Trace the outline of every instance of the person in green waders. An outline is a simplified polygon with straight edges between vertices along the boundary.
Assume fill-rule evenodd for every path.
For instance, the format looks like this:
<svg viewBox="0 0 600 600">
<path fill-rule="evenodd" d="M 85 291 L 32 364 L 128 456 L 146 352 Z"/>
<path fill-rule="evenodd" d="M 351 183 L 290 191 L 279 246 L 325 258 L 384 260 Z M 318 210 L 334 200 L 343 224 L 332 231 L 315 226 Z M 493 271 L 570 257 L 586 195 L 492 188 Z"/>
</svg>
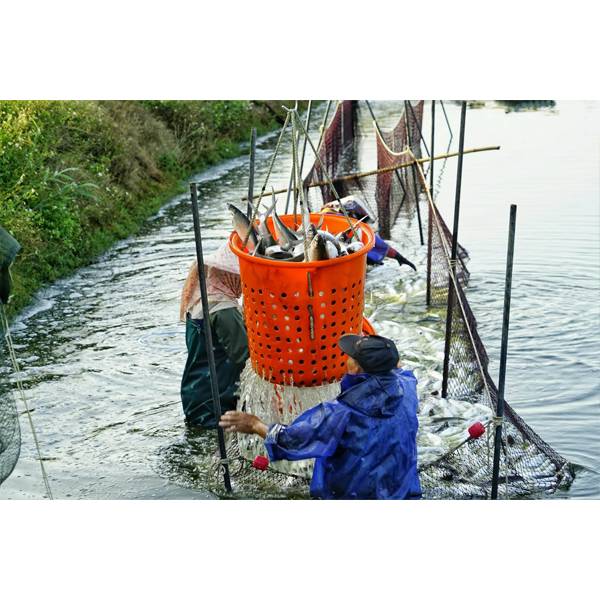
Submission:
<svg viewBox="0 0 600 600">
<path fill-rule="evenodd" d="M 0 226 L 0 302 L 5 305 L 8 303 L 11 289 L 11 282 L 10 267 L 21 247 L 17 240 L 8 233 L 4 228 Z"/>
<path fill-rule="evenodd" d="M 246 332 L 238 301 L 242 292 L 238 259 L 226 244 L 205 258 L 207 291 L 214 352 L 222 411 L 235 410 L 238 397 L 239 377 L 248 357 L 248 345 Z M 193 262 L 182 292 L 179 318 L 186 321 L 186 342 L 188 355 L 181 382 L 181 399 L 186 422 L 189 426 L 197 428 L 217 428 L 218 419 L 214 412 L 200 293 L 197 264 Z"/>
</svg>

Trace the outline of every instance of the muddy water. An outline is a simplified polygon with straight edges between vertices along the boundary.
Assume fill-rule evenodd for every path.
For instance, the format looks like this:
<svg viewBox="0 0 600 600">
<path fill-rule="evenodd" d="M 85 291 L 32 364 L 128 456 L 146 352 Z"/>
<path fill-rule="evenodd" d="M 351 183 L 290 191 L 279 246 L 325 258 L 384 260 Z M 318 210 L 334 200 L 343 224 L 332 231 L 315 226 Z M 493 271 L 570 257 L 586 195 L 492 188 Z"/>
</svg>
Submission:
<svg viewBox="0 0 600 600">
<path fill-rule="evenodd" d="M 192 226 L 187 194 L 171 200 L 137 235 L 116 245 L 92 265 L 44 290 L 15 323 L 13 333 L 55 498 L 210 498 L 203 488 L 205 457 L 214 451 L 214 436 L 189 438 L 184 429 L 179 401 L 179 379 L 185 360 L 184 328 L 178 321 L 178 293 L 194 254 Z M 469 295 L 496 372 L 499 349 L 505 245 L 509 202 L 517 202 L 519 212 L 507 394 L 513 405 L 538 432 L 565 457 L 585 467 L 564 497 L 596 497 L 600 495 L 599 400 L 599 321 L 598 142 L 600 111 L 598 103 L 564 103 L 536 112 L 508 113 L 493 103 L 468 113 L 466 146 L 502 144 L 502 151 L 465 158 L 460 240 L 471 252 L 472 283 Z M 247 159 L 234 159 L 197 175 L 206 252 L 216 248 L 228 234 L 230 222 L 225 203 L 246 194 Z M 367 291 L 368 310 L 386 331 L 393 328 L 399 275 L 415 286 L 419 280 L 393 264 L 372 270 Z M 23 420 L 23 452 L 13 475 L 0 487 L 0 498 L 41 498 L 44 493 L 30 435 Z M 438 196 L 447 221 L 451 222 L 455 162 L 448 161 Z M 275 140 L 273 135 L 260 139 L 256 182 L 263 181 Z M 276 187 L 286 187 L 291 158 L 285 143 L 283 157 L 276 165 L 271 179 Z M 397 116 L 398 103 L 374 103 L 383 126 L 391 125 Z M 425 254 L 395 231 L 398 241 L 422 265 Z M 373 166 L 376 157 L 368 147 L 361 155 L 361 166 Z M 449 117 L 458 133 L 458 107 L 447 103 Z M 422 300 L 403 309 L 416 316 L 423 309 Z M 441 119 L 438 123 L 439 147 L 446 147 Z M 364 115 L 365 132 L 370 120 Z"/>
</svg>

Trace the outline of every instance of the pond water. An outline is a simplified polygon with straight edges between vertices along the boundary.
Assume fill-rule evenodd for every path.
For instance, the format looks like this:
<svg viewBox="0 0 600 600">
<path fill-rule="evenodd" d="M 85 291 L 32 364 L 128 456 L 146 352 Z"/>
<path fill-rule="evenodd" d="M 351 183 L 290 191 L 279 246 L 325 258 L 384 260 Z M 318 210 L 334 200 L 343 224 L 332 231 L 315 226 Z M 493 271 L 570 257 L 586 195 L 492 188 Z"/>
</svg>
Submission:
<svg viewBox="0 0 600 600">
<path fill-rule="evenodd" d="M 491 359 L 491 375 L 497 376 L 509 204 L 519 205 L 506 395 L 513 406 L 548 443 L 569 460 L 582 467 L 571 489 L 555 497 L 600 497 L 600 303 L 600 217 L 599 178 L 600 102 L 564 102 L 534 111 L 507 112 L 504 106 L 491 102 L 467 112 L 466 147 L 501 144 L 502 150 L 465 156 L 459 241 L 471 252 L 469 297 Z M 178 322 L 179 291 L 195 253 L 188 194 L 173 197 L 135 236 L 119 243 L 91 265 L 43 290 L 13 325 L 13 335 L 55 498 L 211 498 L 202 485 L 202 456 L 214 452 L 214 438 L 192 438 L 185 433 L 179 399 L 179 383 L 185 360 L 184 326 Z M 224 204 L 246 194 L 248 170 L 247 156 L 222 163 L 197 175 L 206 253 L 217 247 L 230 232 L 230 218 Z M 12 476 L 0 488 L 0 498 L 41 498 L 45 492 L 24 418 L 22 455 Z M 447 161 L 437 197 L 447 222 L 452 223 L 456 160 Z M 264 179 L 277 135 L 271 134 L 258 140 L 256 188 Z M 270 179 L 275 187 L 287 187 L 291 157 L 287 143 Z M 377 102 L 372 105 L 384 129 L 398 119 L 399 102 Z M 379 268 L 370 287 L 373 293 L 404 273 L 396 265 Z M 446 150 L 449 136 L 438 110 L 436 153 Z M 459 106 L 449 102 L 444 104 L 454 129 L 453 147 L 457 147 Z M 374 151 L 367 149 L 361 156 L 361 167 L 374 166 Z M 426 104 L 424 130 L 429 144 L 429 108 Z M 363 131 L 368 132 L 371 120 L 361 111 Z M 324 112 L 321 105 L 313 122 Z"/>
</svg>

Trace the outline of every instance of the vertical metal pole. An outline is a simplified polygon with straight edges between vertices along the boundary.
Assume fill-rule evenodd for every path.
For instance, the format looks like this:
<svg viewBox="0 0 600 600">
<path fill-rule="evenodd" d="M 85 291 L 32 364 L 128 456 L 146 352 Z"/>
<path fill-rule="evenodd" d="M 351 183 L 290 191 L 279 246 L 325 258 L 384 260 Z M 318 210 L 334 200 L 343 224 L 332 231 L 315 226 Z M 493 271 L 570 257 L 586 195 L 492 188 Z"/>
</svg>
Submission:
<svg viewBox="0 0 600 600">
<path fill-rule="evenodd" d="M 204 264 L 200 221 L 198 212 L 197 183 L 191 183 L 190 186 L 194 228 L 196 252 L 203 316 L 203 321 L 210 374 L 211 386 L 215 416 L 218 423 L 221 413 L 221 406 L 212 339 L 212 334 L 209 316 L 209 311 Z M 218 440 L 225 487 L 228 494 L 232 491 L 224 437 L 223 429 L 217 425 Z"/>
<path fill-rule="evenodd" d="M 442 397 L 447 397 L 449 369 L 450 346 L 452 331 L 452 323 L 454 295 L 454 279 L 456 275 L 456 264 L 459 217 L 460 211 L 460 199 L 462 175 L 466 113 L 466 101 L 463 101 L 461 107 L 461 117 L 459 143 L 459 148 L 454 213 L 453 233 L 450 266 L 451 274 L 449 278 L 447 308 L 445 342 L 442 389 Z"/>
<path fill-rule="evenodd" d="M 517 205 L 510 205 L 509 232 L 506 267 L 503 320 L 500 358 L 499 381 L 496 415 L 497 421 L 495 432 L 493 465 L 491 499 L 497 499 L 498 495 L 499 472 L 502 431 L 502 421 L 504 413 L 504 404 L 506 369 L 509 325 L 512 281 L 513 261 L 516 224 L 516 219 Z"/>
<path fill-rule="evenodd" d="M 413 186 L 415 197 L 415 203 L 418 221 L 420 241 L 420 245 L 424 245 L 424 241 L 422 227 L 422 223 L 420 211 L 419 198 L 419 191 L 417 183 L 416 172 L 416 165 L 412 164 L 411 169 L 413 182 Z M 412 149 L 412 143 L 410 130 L 410 126 L 408 116 L 408 101 L 405 100 L 406 129 L 408 142 L 408 146 Z"/>
<path fill-rule="evenodd" d="M 433 219 L 432 208 L 428 203 L 428 237 L 427 260 L 427 277 L 426 298 L 426 302 L 428 306 L 431 304 L 431 271 L 432 249 L 432 235 Z M 435 124 L 435 100 L 431 100 L 431 156 L 434 156 Z M 430 160 L 430 195 L 433 202 L 434 170 L 434 161 Z"/>
<path fill-rule="evenodd" d="M 248 200 L 247 213 L 248 219 L 251 219 L 252 213 L 254 190 L 255 161 L 256 149 L 256 137 L 257 133 L 256 128 L 252 128 L 251 134 L 250 151 L 249 179 L 248 190 Z"/>
</svg>

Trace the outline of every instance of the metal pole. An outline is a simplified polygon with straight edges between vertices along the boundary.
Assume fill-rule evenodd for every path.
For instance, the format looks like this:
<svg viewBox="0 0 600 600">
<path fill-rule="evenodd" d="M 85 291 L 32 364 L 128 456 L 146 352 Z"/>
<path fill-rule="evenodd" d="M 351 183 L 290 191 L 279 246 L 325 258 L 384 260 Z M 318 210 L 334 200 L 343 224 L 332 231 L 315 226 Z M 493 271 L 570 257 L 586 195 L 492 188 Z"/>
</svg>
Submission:
<svg viewBox="0 0 600 600">
<path fill-rule="evenodd" d="M 453 132 L 446 112 L 444 104 L 442 100 L 440 100 L 440 104 L 442 109 L 445 120 L 450 134 L 450 142 L 453 138 Z"/>
<path fill-rule="evenodd" d="M 210 374 L 211 386 L 215 416 L 218 422 L 221 415 L 221 409 L 219 391 L 212 339 L 212 334 L 210 321 L 204 265 L 200 221 L 198 212 L 197 189 L 197 183 L 191 183 L 190 186 L 197 262 L 203 315 L 203 321 Z M 228 493 L 232 491 L 223 429 L 217 425 L 219 448 L 225 488 Z"/>
<path fill-rule="evenodd" d="M 464 145 L 466 112 L 466 101 L 463 100 L 461 108 L 461 117 L 459 143 L 459 148 L 454 213 L 453 233 L 450 266 L 451 274 L 449 278 L 446 323 L 445 343 L 442 388 L 442 397 L 447 397 L 449 369 L 450 347 L 452 328 L 454 281 L 456 274 L 456 264 L 458 231 L 460 208 L 460 199 L 462 175 L 462 169 Z"/>
<path fill-rule="evenodd" d="M 432 249 L 432 231 L 433 221 L 432 208 L 428 203 L 428 237 L 427 260 L 427 276 L 426 299 L 427 306 L 429 306 L 431 302 L 431 271 Z M 435 129 L 435 100 L 431 100 L 431 156 L 433 156 L 434 151 Z M 430 166 L 430 192 L 431 198 L 433 201 L 434 171 L 434 161 L 431 161 Z"/>
<path fill-rule="evenodd" d="M 256 144 L 256 137 L 257 133 L 256 128 L 252 128 L 251 134 L 250 151 L 249 179 L 248 190 L 248 196 L 247 215 L 249 220 L 252 215 L 252 199 L 254 195 L 254 184 L 255 166 Z"/>
<path fill-rule="evenodd" d="M 420 211 L 419 198 L 419 190 L 417 184 L 416 175 L 415 171 L 417 167 L 413 164 L 411 168 L 412 174 L 414 194 L 415 194 L 415 203 L 418 221 L 420 241 L 420 245 L 424 245 L 424 241 L 422 227 L 422 223 Z M 407 105 L 408 107 L 408 101 L 405 100 L 406 128 L 408 145 L 412 152 L 412 143 L 408 118 Z"/>
<path fill-rule="evenodd" d="M 496 415 L 497 421 L 495 432 L 493 465 L 491 499 L 497 499 L 498 491 L 500 456 L 502 433 L 502 422 L 504 414 L 504 404 L 506 369 L 509 326 L 512 280 L 513 263 L 517 205 L 510 205 L 509 232 L 506 267 L 503 320 L 500 359 L 499 380 Z"/>
</svg>

